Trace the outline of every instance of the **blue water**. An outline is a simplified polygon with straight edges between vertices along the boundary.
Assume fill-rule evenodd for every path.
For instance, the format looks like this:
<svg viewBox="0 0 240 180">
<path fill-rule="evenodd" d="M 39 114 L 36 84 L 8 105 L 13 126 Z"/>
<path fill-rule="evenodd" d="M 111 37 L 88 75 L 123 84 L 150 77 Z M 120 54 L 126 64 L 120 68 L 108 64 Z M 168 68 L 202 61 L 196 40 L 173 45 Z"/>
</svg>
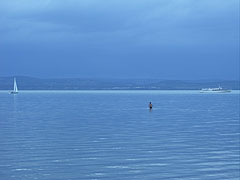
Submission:
<svg viewBox="0 0 240 180">
<path fill-rule="evenodd" d="M 44 91 L 23 91 L 16 95 L 10 95 L 5 91 L 0 91 L 0 180 L 64 180 L 95 179 L 122 180 L 126 179 L 149 180 L 169 179 L 174 180 L 239 180 L 240 158 L 239 92 L 220 94 L 202 94 L 197 91 Z M 149 112 L 148 105 L 149 100 L 153 102 L 153 110 Z"/>
</svg>

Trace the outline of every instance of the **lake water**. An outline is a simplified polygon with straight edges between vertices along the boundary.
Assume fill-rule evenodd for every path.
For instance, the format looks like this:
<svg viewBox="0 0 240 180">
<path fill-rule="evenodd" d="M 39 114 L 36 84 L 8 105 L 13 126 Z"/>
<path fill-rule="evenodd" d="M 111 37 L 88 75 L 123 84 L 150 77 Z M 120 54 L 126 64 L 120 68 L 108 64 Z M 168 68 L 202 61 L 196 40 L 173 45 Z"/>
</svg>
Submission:
<svg viewBox="0 0 240 180">
<path fill-rule="evenodd" d="M 23 91 L 16 95 L 9 95 L 7 91 L 0 91 L 0 180 L 77 180 L 82 179 L 135 180 L 157 180 L 161 179 L 182 180 L 239 180 L 240 158 L 239 91 L 222 94 L 202 94 L 197 91 Z M 149 112 L 148 105 L 151 100 L 153 104 L 153 110 Z"/>
</svg>

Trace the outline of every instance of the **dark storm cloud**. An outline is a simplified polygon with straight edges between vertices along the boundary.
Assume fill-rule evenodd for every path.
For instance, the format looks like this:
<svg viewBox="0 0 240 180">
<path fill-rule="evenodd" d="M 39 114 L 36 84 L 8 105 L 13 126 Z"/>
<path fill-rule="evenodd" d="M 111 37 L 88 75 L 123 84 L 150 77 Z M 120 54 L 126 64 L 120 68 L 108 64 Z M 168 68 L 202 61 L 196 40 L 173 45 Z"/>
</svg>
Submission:
<svg viewBox="0 0 240 180">
<path fill-rule="evenodd" d="M 75 0 L 64 1 L 60 0 L 44 0 L 40 2 L 25 0 L 0 1 L 0 34 L 1 58 L 5 68 L 0 71 L 2 75 L 20 74 L 38 76 L 48 75 L 53 76 L 72 76 L 133 77 L 147 77 L 152 76 L 160 78 L 236 78 L 239 71 L 238 64 L 239 52 L 238 48 L 239 12 L 237 0 L 204 0 L 200 1 L 186 0 L 135 0 L 131 1 L 121 0 L 110 1 L 88 0 L 79 1 Z M 23 68 L 23 64 L 31 64 L 31 70 Z M 59 63 L 59 70 L 54 69 L 55 63 Z M 17 65 L 13 68 L 12 63 Z"/>
</svg>

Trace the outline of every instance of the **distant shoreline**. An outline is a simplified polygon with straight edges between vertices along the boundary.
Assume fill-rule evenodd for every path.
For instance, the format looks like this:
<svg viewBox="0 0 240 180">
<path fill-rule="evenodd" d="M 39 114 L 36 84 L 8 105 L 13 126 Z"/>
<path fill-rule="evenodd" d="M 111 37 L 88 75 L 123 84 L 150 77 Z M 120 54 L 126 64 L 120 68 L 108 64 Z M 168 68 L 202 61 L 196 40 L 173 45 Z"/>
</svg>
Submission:
<svg viewBox="0 0 240 180">
<path fill-rule="evenodd" d="M 209 92 L 201 93 L 201 90 L 22 90 L 18 92 L 20 93 L 18 94 L 25 93 L 55 93 L 53 92 L 62 93 L 100 93 L 142 93 L 146 92 L 148 93 L 150 92 L 159 94 L 170 93 L 168 94 L 175 93 L 183 93 L 189 94 L 187 93 L 200 94 L 240 94 L 240 90 L 231 90 L 231 92 Z M 10 94 L 8 93 L 12 90 L 0 90 L 0 93 Z"/>
<path fill-rule="evenodd" d="M 215 88 L 220 86 L 224 89 L 235 90 L 240 90 L 240 80 L 170 80 L 148 79 L 83 79 L 79 78 L 61 79 L 43 79 L 30 77 L 20 76 L 16 76 L 17 83 L 19 90 L 200 90 L 203 88 Z M 13 90 L 13 77 L 0 77 L 0 90 Z"/>
<path fill-rule="evenodd" d="M 201 89 L 23 89 L 19 88 L 19 91 L 201 91 Z M 12 89 L 0 89 L 0 91 L 12 91 Z M 225 89 L 228 90 L 235 91 L 239 91 L 240 89 Z"/>
</svg>

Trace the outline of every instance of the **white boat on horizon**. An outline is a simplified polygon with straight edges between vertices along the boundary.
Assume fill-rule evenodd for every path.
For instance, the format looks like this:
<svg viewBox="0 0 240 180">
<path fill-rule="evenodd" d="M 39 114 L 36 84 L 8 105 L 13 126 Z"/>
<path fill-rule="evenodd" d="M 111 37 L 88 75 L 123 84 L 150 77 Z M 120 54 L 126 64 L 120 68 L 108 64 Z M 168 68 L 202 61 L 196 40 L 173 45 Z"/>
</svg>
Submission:
<svg viewBox="0 0 240 180">
<path fill-rule="evenodd" d="M 18 89 L 16 81 L 16 78 L 14 78 L 14 87 L 13 91 L 10 91 L 9 94 L 18 94 Z"/>
<path fill-rule="evenodd" d="M 205 88 L 201 89 L 201 91 L 199 92 L 204 93 L 212 93 L 210 92 L 217 93 L 226 93 L 231 92 L 231 90 L 223 89 L 223 88 L 219 86 L 218 88 Z"/>
</svg>

